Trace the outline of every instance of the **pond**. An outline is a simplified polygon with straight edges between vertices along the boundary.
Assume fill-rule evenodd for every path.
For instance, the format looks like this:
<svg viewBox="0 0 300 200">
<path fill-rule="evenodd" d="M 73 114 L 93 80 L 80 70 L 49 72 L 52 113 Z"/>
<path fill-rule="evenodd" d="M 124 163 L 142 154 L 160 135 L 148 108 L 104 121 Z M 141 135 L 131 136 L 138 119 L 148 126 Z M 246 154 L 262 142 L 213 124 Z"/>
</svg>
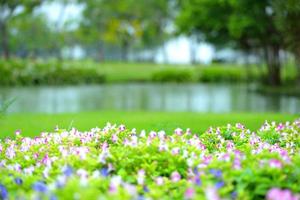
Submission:
<svg viewBox="0 0 300 200">
<path fill-rule="evenodd" d="M 181 111 L 204 112 L 220 113 L 229 112 L 277 112 L 300 113 L 300 98 L 281 96 L 271 96 L 250 92 L 247 85 L 199 84 L 107 84 L 103 85 L 75 86 L 66 86 L 62 87 L 54 86 L 1 88 L 0 89 L 0 101 L 4 101 L 4 99 L 16 99 L 9 108 L 8 112 L 13 113 L 27 112 L 40 113 L 58 113 L 88 111 L 99 110 L 123 110 L 156 111 Z"/>
</svg>

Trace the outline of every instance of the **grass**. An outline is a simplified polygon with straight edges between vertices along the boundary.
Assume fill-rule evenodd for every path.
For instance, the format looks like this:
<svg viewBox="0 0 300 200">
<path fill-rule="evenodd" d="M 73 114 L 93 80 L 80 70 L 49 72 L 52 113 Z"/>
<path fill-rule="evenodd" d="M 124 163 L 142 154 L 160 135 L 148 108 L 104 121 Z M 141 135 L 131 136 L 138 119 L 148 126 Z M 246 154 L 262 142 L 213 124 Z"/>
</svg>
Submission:
<svg viewBox="0 0 300 200">
<path fill-rule="evenodd" d="M 136 128 L 140 130 L 144 129 L 148 131 L 153 130 L 164 130 L 168 132 L 173 132 L 174 129 L 178 127 L 185 128 L 191 128 L 193 132 L 198 133 L 202 132 L 211 126 L 220 126 L 225 125 L 228 123 L 235 123 L 239 122 L 245 124 L 247 128 L 249 128 L 254 131 L 260 127 L 265 120 L 276 121 L 281 122 L 293 120 L 300 117 L 300 115 L 282 114 L 276 113 L 239 113 L 217 114 L 194 113 L 180 112 L 128 112 L 106 111 L 100 111 L 98 112 L 93 112 L 57 114 L 14 114 L 2 116 L 0 120 L 0 138 L 4 138 L 8 136 L 13 136 L 15 131 L 19 129 L 22 131 L 22 135 L 27 136 L 36 136 L 43 131 L 53 131 L 56 125 L 57 125 L 61 128 L 69 129 L 71 127 L 75 127 L 80 130 L 89 130 L 94 127 L 102 127 L 107 122 L 115 123 L 119 124 L 123 123 L 129 128 Z"/>
</svg>

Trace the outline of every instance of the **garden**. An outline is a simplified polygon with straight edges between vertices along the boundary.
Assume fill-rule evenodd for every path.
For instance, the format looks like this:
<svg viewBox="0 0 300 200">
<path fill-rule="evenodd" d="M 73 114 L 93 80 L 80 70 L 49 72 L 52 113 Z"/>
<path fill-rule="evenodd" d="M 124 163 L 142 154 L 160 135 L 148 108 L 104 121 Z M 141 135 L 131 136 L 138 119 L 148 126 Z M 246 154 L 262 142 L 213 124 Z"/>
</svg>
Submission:
<svg viewBox="0 0 300 200">
<path fill-rule="evenodd" d="M 298 167 L 300 163 L 299 151 L 300 139 L 299 135 L 300 127 L 300 120 L 282 123 L 266 122 L 257 130 L 253 132 L 240 123 L 218 127 L 211 127 L 201 133 L 194 133 L 189 129 L 176 128 L 173 132 L 167 132 L 163 130 L 146 132 L 145 130 L 129 129 L 124 125 L 119 125 L 107 123 L 104 127 L 96 127 L 89 130 L 81 131 L 74 128 L 67 130 L 57 127 L 51 132 L 43 132 L 33 138 L 23 136 L 22 131 L 17 130 L 14 137 L 3 139 L 0 144 L 0 169 L 1 175 L 0 194 L 2 199 L 83 199 L 205 199 L 265 199 L 272 200 L 281 199 L 294 200 L 299 199 L 300 172 Z"/>
<path fill-rule="evenodd" d="M 0 200 L 166 200 L 196 199 L 203 200 L 300 200 L 300 11 L 300 1 L 290 0 L 135 0 L 45 0 L 41 1 L 23 0 L 0 1 Z"/>
</svg>

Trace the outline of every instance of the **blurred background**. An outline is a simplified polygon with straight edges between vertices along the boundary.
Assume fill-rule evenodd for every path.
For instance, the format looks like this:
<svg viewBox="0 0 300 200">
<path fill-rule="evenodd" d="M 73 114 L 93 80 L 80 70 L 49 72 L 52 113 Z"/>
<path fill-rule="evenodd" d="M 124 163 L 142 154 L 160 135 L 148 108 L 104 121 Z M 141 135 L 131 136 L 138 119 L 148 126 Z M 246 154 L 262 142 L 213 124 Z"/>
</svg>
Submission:
<svg viewBox="0 0 300 200">
<path fill-rule="evenodd" d="M 7 132 L 37 119 L 42 120 L 46 115 L 48 120 L 59 113 L 74 113 L 78 117 L 82 113 L 104 111 L 103 120 L 111 119 L 106 115 L 113 114 L 117 115 L 121 112 L 132 111 L 132 115 L 141 116 L 146 112 L 157 112 L 151 117 L 160 118 L 160 112 L 184 112 L 196 116 L 212 113 L 226 114 L 235 113 L 247 113 L 254 118 L 263 113 L 270 113 L 270 117 L 280 113 L 284 116 L 294 116 L 300 114 L 300 1 L 294 0 L 110 0 L 0 0 L 0 111 L 7 114 L 6 119 L 2 119 L 2 129 Z M 67 119 L 73 123 L 72 114 Z M 178 118 L 171 123 L 177 124 Z M 120 116 L 121 121 L 128 121 Z M 54 126 L 52 121 L 47 124 Z"/>
</svg>

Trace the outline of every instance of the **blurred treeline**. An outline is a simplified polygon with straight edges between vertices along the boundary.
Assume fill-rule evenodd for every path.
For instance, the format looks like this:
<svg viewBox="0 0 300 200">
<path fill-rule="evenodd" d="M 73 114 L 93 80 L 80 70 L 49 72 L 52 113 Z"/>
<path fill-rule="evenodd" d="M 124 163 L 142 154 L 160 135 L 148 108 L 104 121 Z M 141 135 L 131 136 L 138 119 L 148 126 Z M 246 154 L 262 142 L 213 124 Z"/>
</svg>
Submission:
<svg viewBox="0 0 300 200">
<path fill-rule="evenodd" d="M 281 77 L 283 61 L 282 55 L 288 54 L 294 57 L 298 80 L 300 83 L 300 0 L 294 0 L 68 0 L 0 0 L 0 31 L 1 43 L 0 47 L 3 57 L 7 59 L 11 57 L 32 58 L 53 58 L 64 59 L 69 58 L 65 51 L 79 47 L 84 51 L 86 57 L 102 60 L 117 60 L 128 61 L 129 55 L 139 55 L 143 52 L 147 52 L 145 59 L 152 61 L 157 50 L 164 47 L 168 40 L 181 34 L 191 37 L 196 44 L 205 41 L 211 43 L 217 48 L 230 48 L 241 52 L 248 56 L 255 56 L 260 63 L 267 66 L 268 74 L 267 80 L 270 85 L 278 85 L 282 83 Z M 60 5 L 59 17 L 56 22 L 49 20 L 49 13 L 54 12 L 50 10 L 46 13 L 41 11 L 41 8 L 54 3 Z M 81 11 L 78 18 L 63 20 L 69 5 L 74 5 Z M 142 57 L 135 56 L 136 61 Z"/>
</svg>

